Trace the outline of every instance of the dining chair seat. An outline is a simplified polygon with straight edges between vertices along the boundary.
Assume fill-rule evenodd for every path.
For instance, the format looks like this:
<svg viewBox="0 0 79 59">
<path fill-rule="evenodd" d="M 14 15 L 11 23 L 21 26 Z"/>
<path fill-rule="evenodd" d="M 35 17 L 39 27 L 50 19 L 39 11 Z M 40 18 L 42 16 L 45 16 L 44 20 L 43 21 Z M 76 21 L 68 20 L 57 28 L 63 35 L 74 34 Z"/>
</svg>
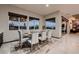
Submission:
<svg viewBox="0 0 79 59">
<path fill-rule="evenodd" d="M 27 41 L 30 43 L 32 43 L 32 41 L 30 40 Z"/>
<path fill-rule="evenodd" d="M 41 38 L 43 37 L 38 37 L 39 40 L 43 39 Z"/>
<path fill-rule="evenodd" d="M 22 43 L 27 41 L 29 38 L 23 38 L 21 41 Z"/>
</svg>

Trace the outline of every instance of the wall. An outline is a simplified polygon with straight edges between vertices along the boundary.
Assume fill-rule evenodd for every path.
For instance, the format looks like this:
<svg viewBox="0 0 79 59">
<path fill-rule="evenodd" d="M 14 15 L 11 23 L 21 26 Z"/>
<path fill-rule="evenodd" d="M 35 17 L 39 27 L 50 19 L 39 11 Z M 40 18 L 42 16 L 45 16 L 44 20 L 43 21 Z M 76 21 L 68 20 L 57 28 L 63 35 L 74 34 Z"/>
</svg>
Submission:
<svg viewBox="0 0 79 59">
<path fill-rule="evenodd" d="M 42 26 L 41 19 L 42 21 L 42 17 L 39 15 L 29 12 L 19 8 L 9 5 L 0 5 L 0 32 L 4 32 L 4 42 L 11 41 L 11 40 L 15 40 L 15 39 L 17 35 L 18 34 L 16 30 L 14 31 L 9 31 L 9 27 L 8 20 L 9 22 L 8 12 L 12 12 L 25 15 L 30 16 L 32 16 L 40 18 L 40 23 L 41 23 L 39 31 L 40 29 L 41 31 Z M 25 29 L 25 33 L 27 31 L 28 33 L 29 29 L 29 27 L 26 31 Z M 28 18 L 27 19 L 28 21 Z"/>
<path fill-rule="evenodd" d="M 52 28 L 52 34 L 55 38 L 56 37 L 60 38 L 61 36 L 61 13 L 62 12 L 58 11 L 56 12 L 55 12 L 49 15 L 45 16 L 45 19 L 49 18 L 56 17 L 56 29 L 54 31 Z"/>
</svg>

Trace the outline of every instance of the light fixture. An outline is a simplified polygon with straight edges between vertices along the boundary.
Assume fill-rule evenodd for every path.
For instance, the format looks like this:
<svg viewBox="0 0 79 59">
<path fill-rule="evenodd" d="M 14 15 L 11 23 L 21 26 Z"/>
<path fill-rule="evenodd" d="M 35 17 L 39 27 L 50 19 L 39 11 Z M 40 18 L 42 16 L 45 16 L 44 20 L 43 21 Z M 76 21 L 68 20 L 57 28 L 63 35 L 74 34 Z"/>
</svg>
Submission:
<svg viewBox="0 0 79 59">
<path fill-rule="evenodd" d="M 46 7 L 49 7 L 49 4 L 46 4 Z"/>
</svg>

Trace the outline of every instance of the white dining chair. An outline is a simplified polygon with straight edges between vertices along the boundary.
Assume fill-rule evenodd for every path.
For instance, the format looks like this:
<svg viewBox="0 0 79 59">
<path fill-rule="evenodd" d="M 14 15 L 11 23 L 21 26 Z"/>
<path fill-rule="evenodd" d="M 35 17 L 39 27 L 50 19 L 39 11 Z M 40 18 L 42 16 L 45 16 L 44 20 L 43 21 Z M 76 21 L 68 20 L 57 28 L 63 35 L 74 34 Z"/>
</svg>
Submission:
<svg viewBox="0 0 79 59">
<path fill-rule="evenodd" d="M 50 29 L 48 32 L 48 39 L 51 43 L 52 41 L 52 31 Z"/>
<path fill-rule="evenodd" d="M 37 33 L 32 33 L 32 39 L 28 40 L 28 41 L 31 45 L 31 50 L 29 51 L 32 51 L 32 49 L 36 43 L 38 45 L 39 42 L 38 37 L 39 33 L 35 32 Z"/>
<path fill-rule="evenodd" d="M 41 38 L 38 40 L 45 41 L 46 39 L 46 32 L 44 30 L 41 34 Z"/>
<path fill-rule="evenodd" d="M 19 35 L 19 46 L 22 48 L 23 43 L 30 38 L 23 38 L 23 34 L 21 30 L 18 31 Z"/>
</svg>

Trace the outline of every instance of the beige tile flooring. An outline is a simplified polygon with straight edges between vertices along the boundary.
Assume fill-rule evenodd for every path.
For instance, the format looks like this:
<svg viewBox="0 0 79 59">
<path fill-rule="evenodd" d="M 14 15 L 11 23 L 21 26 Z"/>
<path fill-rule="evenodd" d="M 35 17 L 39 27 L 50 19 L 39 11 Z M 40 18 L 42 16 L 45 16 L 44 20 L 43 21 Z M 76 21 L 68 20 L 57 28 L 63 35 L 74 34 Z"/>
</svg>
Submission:
<svg viewBox="0 0 79 59">
<path fill-rule="evenodd" d="M 67 34 L 65 35 L 61 38 L 60 39 L 52 38 L 52 42 L 54 43 L 51 43 L 47 44 L 42 47 L 39 47 L 41 48 L 29 54 L 78 54 L 79 52 L 79 33 L 75 33 L 77 34 Z M 14 42 L 12 43 L 4 44 L 0 49 L 0 54 L 10 54 L 12 49 L 12 46 L 16 44 L 18 42 Z M 20 49 L 22 50 L 19 50 L 12 53 L 21 54 L 26 54 L 27 53 L 26 48 L 24 52 L 24 49 Z"/>
</svg>

